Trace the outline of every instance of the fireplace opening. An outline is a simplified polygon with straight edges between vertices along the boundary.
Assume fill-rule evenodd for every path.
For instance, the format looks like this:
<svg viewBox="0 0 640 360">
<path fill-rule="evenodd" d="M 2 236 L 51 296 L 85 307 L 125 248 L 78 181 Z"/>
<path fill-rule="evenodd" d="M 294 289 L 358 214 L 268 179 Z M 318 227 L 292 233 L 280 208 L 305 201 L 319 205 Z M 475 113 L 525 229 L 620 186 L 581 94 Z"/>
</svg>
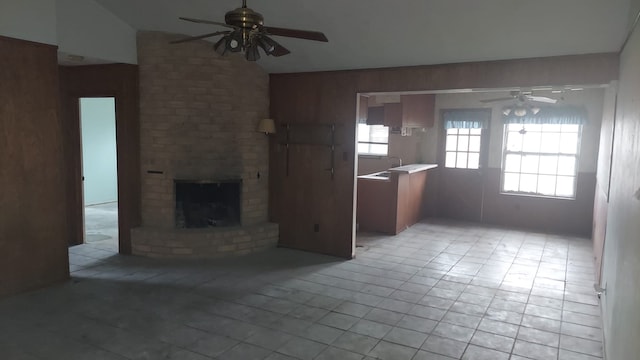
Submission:
<svg viewBox="0 0 640 360">
<path fill-rule="evenodd" d="M 240 225 L 240 199 L 241 179 L 234 180 L 213 181 L 203 180 L 174 180 L 175 184 L 175 222 L 176 228 L 197 228 L 220 227 L 236 226 Z"/>
</svg>

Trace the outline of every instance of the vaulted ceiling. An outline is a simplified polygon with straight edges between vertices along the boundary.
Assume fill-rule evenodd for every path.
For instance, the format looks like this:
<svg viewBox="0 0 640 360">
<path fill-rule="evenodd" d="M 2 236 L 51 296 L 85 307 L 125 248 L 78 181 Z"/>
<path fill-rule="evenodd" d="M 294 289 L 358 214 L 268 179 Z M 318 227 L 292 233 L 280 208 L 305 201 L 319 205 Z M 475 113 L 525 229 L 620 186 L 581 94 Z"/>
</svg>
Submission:
<svg viewBox="0 0 640 360">
<path fill-rule="evenodd" d="M 619 51 L 625 37 L 629 15 L 629 0 L 371 0 L 248 0 L 248 6 L 264 16 L 266 25 L 320 31 L 327 35 L 329 42 L 325 43 L 287 38 L 276 39 L 293 53 L 279 58 L 263 56 L 258 63 L 270 73 L 405 66 L 580 54 Z M 96 0 L 104 7 L 138 30 L 150 30 L 195 35 L 212 32 L 222 28 L 213 25 L 194 24 L 178 20 L 179 16 L 223 21 L 225 12 L 241 5 L 241 0 Z"/>
</svg>

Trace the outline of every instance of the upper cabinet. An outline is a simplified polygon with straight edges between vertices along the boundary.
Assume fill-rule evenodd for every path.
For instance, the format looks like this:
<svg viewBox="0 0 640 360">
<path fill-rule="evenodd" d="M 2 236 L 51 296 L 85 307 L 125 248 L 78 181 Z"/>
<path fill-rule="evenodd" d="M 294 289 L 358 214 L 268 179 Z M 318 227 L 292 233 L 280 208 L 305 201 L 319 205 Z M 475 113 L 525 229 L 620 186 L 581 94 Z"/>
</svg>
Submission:
<svg viewBox="0 0 640 360">
<path fill-rule="evenodd" d="M 374 107 L 369 107 L 368 110 L 367 114 L 366 123 L 368 125 L 386 125 L 385 122 L 385 114 L 384 107 L 382 106 L 376 106 Z"/>
<path fill-rule="evenodd" d="M 400 102 L 390 102 L 375 106 L 367 107 L 372 104 L 367 98 L 361 97 L 359 115 L 361 119 L 366 119 L 367 125 L 383 125 L 394 129 L 405 128 L 429 128 L 434 126 L 435 94 L 421 94 L 419 95 L 404 95 L 400 96 Z"/>
<path fill-rule="evenodd" d="M 403 118 L 402 105 L 399 103 L 385 103 L 384 106 L 384 125 L 393 128 L 399 128 L 404 127 L 403 122 Z"/>
<path fill-rule="evenodd" d="M 421 94 L 419 95 L 402 95 L 401 99 L 402 127 L 417 128 L 429 128 L 434 126 L 435 94 Z"/>
<path fill-rule="evenodd" d="M 368 101 L 369 97 L 367 96 L 360 95 L 359 98 L 358 120 L 359 123 L 368 123 Z"/>
<path fill-rule="evenodd" d="M 432 94 L 421 94 L 419 95 L 404 95 L 400 96 L 400 102 L 388 102 L 377 106 L 373 106 L 363 109 L 363 105 L 362 96 L 360 99 L 360 115 L 362 119 L 363 113 L 368 125 L 382 125 L 397 129 L 424 128 L 428 128 L 433 127 L 436 96 Z M 370 101 L 363 103 L 371 105 Z"/>
</svg>

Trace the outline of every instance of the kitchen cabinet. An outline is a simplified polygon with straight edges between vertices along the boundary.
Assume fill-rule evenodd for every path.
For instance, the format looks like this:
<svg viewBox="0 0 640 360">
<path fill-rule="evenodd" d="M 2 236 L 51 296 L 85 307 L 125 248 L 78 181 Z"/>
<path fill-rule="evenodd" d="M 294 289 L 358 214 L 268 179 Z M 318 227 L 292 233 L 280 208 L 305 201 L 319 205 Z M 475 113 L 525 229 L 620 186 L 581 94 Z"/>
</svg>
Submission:
<svg viewBox="0 0 640 360">
<path fill-rule="evenodd" d="M 375 107 L 369 107 L 367 113 L 366 124 L 369 125 L 385 125 L 384 118 L 384 107 L 382 106 L 377 106 Z"/>
<path fill-rule="evenodd" d="M 435 95 L 431 94 L 420 94 L 418 95 L 401 95 L 401 103 L 386 103 L 382 106 L 369 107 L 366 111 L 362 109 L 363 101 L 361 97 L 361 103 L 360 114 L 365 114 L 367 125 L 383 125 L 394 129 L 407 128 L 428 128 L 433 127 L 435 116 Z"/>
<path fill-rule="evenodd" d="M 393 128 L 399 128 L 403 126 L 402 123 L 403 120 L 402 115 L 402 105 L 399 103 L 386 103 L 384 106 L 384 125 Z"/>
<path fill-rule="evenodd" d="M 435 115 L 434 113 L 435 109 L 435 94 L 421 94 L 419 95 L 402 95 L 401 98 L 402 127 L 417 128 L 428 128 L 433 127 Z"/>
<path fill-rule="evenodd" d="M 374 231 L 393 235 L 397 234 L 421 220 L 425 213 L 425 189 L 428 170 L 438 166 L 434 164 L 413 164 L 390 169 L 387 171 L 368 175 L 358 176 L 357 191 L 357 207 L 356 220 L 361 231 Z"/>
<path fill-rule="evenodd" d="M 368 96 L 359 95 L 359 99 L 358 120 L 359 123 L 367 123 L 368 125 L 368 100 L 369 100 Z"/>
</svg>

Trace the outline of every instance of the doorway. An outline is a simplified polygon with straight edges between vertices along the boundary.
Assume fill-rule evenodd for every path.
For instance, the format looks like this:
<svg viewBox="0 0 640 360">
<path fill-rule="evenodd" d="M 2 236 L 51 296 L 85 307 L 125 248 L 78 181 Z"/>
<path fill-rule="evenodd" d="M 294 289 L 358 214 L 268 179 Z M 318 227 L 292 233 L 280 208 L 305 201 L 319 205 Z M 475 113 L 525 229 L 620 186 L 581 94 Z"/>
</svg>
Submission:
<svg viewBox="0 0 640 360">
<path fill-rule="evenodd" d="M 442 167 L 441 188 L 439 200 L 442 217 L 475 222 L 483 222 L 483 215 L 485 188 L 485 170 L 488 164 L 489 126 L 492 112 L 488 109 L 446 109 L 441 111 L 441 118 L 443 122 L 440 163 Z"/>
<path fill-rule="evenodd" d="M 79 101 L 82 165 L 82 193 L 84 217 L 83 232 L 84 243 L 103 250 L 118 252 L 118 189 L 115 97 L 81 97 Z"/>
</svg>

